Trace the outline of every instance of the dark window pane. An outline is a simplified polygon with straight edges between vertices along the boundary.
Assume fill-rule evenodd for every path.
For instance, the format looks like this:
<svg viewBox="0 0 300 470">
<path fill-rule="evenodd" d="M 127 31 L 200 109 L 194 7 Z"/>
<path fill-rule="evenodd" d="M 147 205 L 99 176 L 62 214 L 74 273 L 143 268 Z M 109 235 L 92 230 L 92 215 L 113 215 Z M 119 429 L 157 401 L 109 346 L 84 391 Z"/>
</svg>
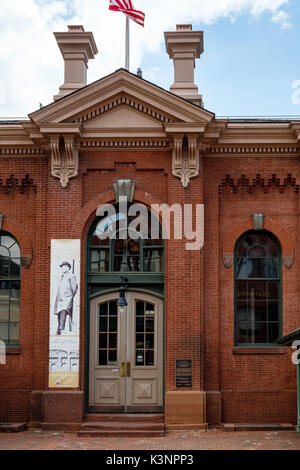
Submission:
<svg viewBox="0 0 300 470">
<path fill-rule="evenodd" d="M 240 241 L 237 247 L 236 252 L 238 257 L 247 257 L 248 250 L 249 246 L 246 240 L 241 240 L 243 241 Z"/>
<path fill-rule="evenodd" d="M 117 347 L 117 334 L 113 333 L 109 335 L 109 348 L 112 349 L 116 349 Z"/>
<path fill-rule="evenodd" d="M 149 366 L 153 366 L 154 364 L 154 351 L 149 350 L 147 351 L 146 352 L 146 365 Z"/>
<path fill-rule="evenodd" d="M 269 323 L 268 326 L 268 339 L 269 343 L 277 343 L 279 338 L 279 324 L 277 323 Z"/>
<path fill-rule="evenodd" d="M 154 334 L 146 334 L 146 348 L 149 349 L 154 349 Z"/>
<path fill-rule="evenodd" d="M 126 253 L 126 241 L 124 240 L 116 240 L 113 245 L 114 247 L 114 254 L 117 255 L 121 255 L 125 253 Z"/>
<path fill-rule="evenodd" d="M 5 257 L 0 255 L 0 278 L 7 278 L 9 277 L 9 273 L 10 261 L 9 257 Z"/>
<path fill-rule="evenodd" d="M 109 365 L 116 365 L 117 363 L 117 350 L 110 350 L 109 353 Z"/>
<path fill-rule="evenodd" d="M 117 317 L 110 317 L 109 320 L 109 331 L 112 332 L 117 332 Z"/>
<path fill-rule="evenodd" d="M 267 278 L 267 260 L 263 258 L 253 258 L 248 260 L 248 277 L 251 278 Z"/>
<path fill-rule="evenodd" d="M 127 265 L 128 271 L 131 271 L 136 272 L 140 271 L 140 257 L 138 256 L 128 256 L 127 261 Z"/>
<path fill-rule="evenodd" d="M 107 365 L 107 351 L 105 350 L 100 350 L 99 353 L 99 365 Z"/>
<path fill-rule="evenodd" d="M 107 334 L 99 334 L 99 347 L 100 349 L 104 349 L 107 348 Z"/>
<path fill-rule="evenodd" d="M 252 306 L 252 302 L 249 302 L 249 308 L 248 312 L 249 316 L 249 321 L 267 321 L 267 302 L 265 301 L 256 301 Z"/>
<path fill-rule="evenodd" d="M 253 245 L 248 251 L 248 257 L 251 258 L 263 258 L 267 256 L 267 255 L 266 251 L 264 247 L 259 245 Z"/>
<path fill-rule="evenodd" d="M 144 334 L 137 334 L 136 337 L 136 349 L 144 349 Z"/>
<path fill-rule="evenodd" d="M 247 340 L 248 324 L 243 322 L 244 323 L 238 323 L 237 328 L 237 343 L 247 343 L 248 339 Z"/>
<path fill-rule="evenodd" d="M 248 263 L 246 258 L 237 258 L 236 265 L 236 278 L 239 279 L 247 279 L 248 277 Z"/>
<path fill-rule="evenodd" d="M 163 268 L 162 267 L 162 250 L 160 249 L 144 249 L 144 270 L 147 272 L 162 272 Z"/>
<path fill-rule="evenodd" d="M 144 366 L 144 350 L 140 350 L 139 352 L 137 349 L 136 354 L 136 366 Z"/>
<path fill-rule="evenodd" d="M 267 323 L 248 323 L 248 342 L 256 344 L 261 343 L 266 343 L 268 342 L 267 333 Z"/>
<path fill-rule="evenodd" d="M 271 278 L 278 278 L 278 259 L 269 259 L 268 262 L 268 277 Z"/>
<path fill-rule="evenodd" d="M 236 286 L 236 296 L 237 300 L 247 299 L 248 298 L 247 289 L 247 285 L 248 285 L 247 281 L 237 281 Z"/>
<path fill-rule="evenodd" d="M 147 303 L 146 304 L 146 310 L 145 314 L 148 315 L 154 315 L 155 310 L 155 306 L 153 304 Z"/>
<path fill-rule="evenodd" d="M 137 301 L 136 304 L 136 315 L 144 315 L 144 302 L 140 301 Z"/>
<path fill-rule="evenodd" d="M 110 309 L 109 311 L 110 315 L 116 315 L 117 317 L 117 302 L 116 300 L 109 302 L 109 309 Z"/>
<path fill-rule="evenodd" d="M 136 331 L 139 332 L 144 332 L 144 317 L 140 316 L 142 317 L 137 317 L 136 320 Z"/>
<path fill-rule="evenodd" d="M 127 252 L 132 255 L 138 255 L 139 257 L 140 251 L 140 241 L 138 240 L 129 240 L 128 243 L 127 248 Z"/>
<path fill-rule="evenodd" d="M 100 331 L 103 332 L 107 332 L 108 328 L 107 329 L 108 325 L 108 321 L 107 317 L 100 317 Z"/>
<path fill-rule="evenodd" d="M 268 299 L 271 300 L 277 300 L 278 298 L 278 282 L 269 282 L 268 285 Z"/>
<path fill-rule="evenodd" d="M 248 320 L 247 307 L 247 301 L 238 301 L 237 304 L 237 318 L 239 322 Z"/>
<path fill-rule="evenodd" d="M 268 303 L 268 321 L 273 321 L 277 322 L 279 319 L 279 308 L 278 301 L 272 301 Z"/>
<path fill-rule="evenodd" d="M 154 332 L 154 318 L 146 318 L 146 331 L 149 332 Z"/>
<path fill-rule="evenodd" d="M 100 305 L 100 315 L 103 316 L 107 316 L 108 314 L 108 303 L 104 303 Z"/>
<path fill-rule="evenodd" d="M 267 298 L 267 282 L 261 281 L 249 281 L 248 284 L 248 295 L 249 300 L 266 300 Z"/>
<path fill-rule="evenodd" d="M 20 277 L 20 259 L 11 259 L 10 262 L 10 277 L 15 277 L 13 278 Z"/>
</svg>

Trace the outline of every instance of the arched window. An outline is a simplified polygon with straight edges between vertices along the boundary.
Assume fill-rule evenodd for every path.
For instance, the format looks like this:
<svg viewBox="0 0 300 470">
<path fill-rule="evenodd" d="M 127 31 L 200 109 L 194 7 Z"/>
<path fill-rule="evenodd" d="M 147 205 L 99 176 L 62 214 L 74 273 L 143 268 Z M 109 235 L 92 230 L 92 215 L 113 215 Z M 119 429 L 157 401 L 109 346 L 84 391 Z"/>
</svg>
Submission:
<svg viewBox="0 0 300 470">
<path fill-rule="evenodd" d="M 15 346 L 19 344 L 20 316 L 20 271 L 21 265 L 20 248 L 16 239 L 10 234 L 4 231 L 0 231 L 0 339 L 5 342 L 8 346 Z"/>
<path fill-rule="evenodd" d="M 114 272 L 131 273 L 163 273 L 163 251 L 164 247 L 160 228 L 158 223 L 158 236 L 151 239 L 151 229 L 154 219 L 149 211 L 145 212 L 145 208 L 141 208 L 141 212 L 138 213 L 139 221 L 133 229 L 131 225 L 138 216 L 133 216 L 127 215 L 127 228 L 123 229 L 124 215 L 120 210 L 116 205 L 116 215 L 98 218 L 93 226 L 89 239 L 89 273 L 94 274 Z M 109 230 L 114 236 L 105 239 L 101 239 L 101 235 Z"/>
<path fill-rule="evenodd" d="M 281 334 L 281 252 L 279 244 L 276 238 L 268 232 L 264 231 L 251 231 L 242 235 L 238 241 L 235 248 L 235 345 L 275 345 Z"/>
</svg>

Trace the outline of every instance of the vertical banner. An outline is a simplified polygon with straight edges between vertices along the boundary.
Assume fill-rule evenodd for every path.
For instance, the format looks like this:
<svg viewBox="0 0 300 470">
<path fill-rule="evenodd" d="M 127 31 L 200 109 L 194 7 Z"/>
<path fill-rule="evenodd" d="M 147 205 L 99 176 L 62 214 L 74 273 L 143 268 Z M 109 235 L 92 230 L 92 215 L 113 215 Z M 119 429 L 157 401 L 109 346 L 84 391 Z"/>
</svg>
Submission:
<svg viewBox="0 0 300 470">
<path fill-rule="evenodd" d="M 49 388 L 77 388 L 79 385 L 79 357 L 80 335 L 80 240 L 51 240 L 51 266 L 50 289 L 50 324 L 49 379 Z"/>
</svg>

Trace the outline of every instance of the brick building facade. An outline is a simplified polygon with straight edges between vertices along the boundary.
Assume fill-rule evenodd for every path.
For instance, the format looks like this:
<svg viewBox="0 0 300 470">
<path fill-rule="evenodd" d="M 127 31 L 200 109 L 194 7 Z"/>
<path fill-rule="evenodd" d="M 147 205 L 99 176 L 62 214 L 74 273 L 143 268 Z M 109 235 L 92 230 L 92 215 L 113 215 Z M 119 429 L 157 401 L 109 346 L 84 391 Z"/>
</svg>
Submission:
<svg viewBox="0 0 300 470">
<path fill-rule="evenodd" d="M 300 226 L 299 203 L 299 148 L 300 122 L 285 120 L 244 120 L 218 119 L 200 105 L 202 101 L 193 78 L 195 60 L 203 51 L 203 35 L 182 24 L 176 32 L 166 33 L 167 52 L 174 61 L 175 81 L 170 93 L 123 69 L 86 86 L 86 63 L 98 52 L 92 34 L 79 27 L 69 27 L 68 33 L 57 33 L 56 37 L 65 61 L 66 80 L 52 104 L 29 115 L 28 121 L 0 123 L 0 167 L 2 259 L 1 339 L 7 342 L 6 364 L 0 365 L 0 422 L 29 421 L 50 426 L 79 427 L 88 411 L 116 411 L 161 412 L 168 428 L 204 428 L 207 423 L 296 423 L 296 373 L 289 349 L 277 345 L 278 338 L 299 327 L 298 301 L 300 275 L 298 253 Z M 133 202 L 146 205 L 151 210 L 151 204 L 204 204 L 204 248 L 197 251 L 186 251 L 186 240 L 169 239 L 157 252 L 165 261 L 157 268 L 123 270 L 106 266 L 99 247 L 95 269 L 89 246 L 100 204 L 117 204 L 115 183 L 121 187 L 125 179 L 134 191 Z M 79 312 L 80 328 L 78 383 L 74 386 L 49 386 L 49 334 L 51 318 L 50 299 L 51 255 L 54 240 L 80 240 Z M 127 276 L 128 311 L 144 301 L 144 339 L 138 338 L 138 327 L 134 317 L 130 329 L 118 322 L 118 333 L 108 333 L 108 363 L 100 362 L 91 370 L 93 351 L 100 348 L 91 339 L 92 302 L 114 308 L 122 275 Z M 3 252 L 7 237 L 20 246 L 20 275 L 5 271 L 5 265 L 15 257 Z M 130 339 L 135 350 L 130 374 L 122 369 L 121 342 Z M 181 387 L 178 381 L 179 360 L 186 360 L 186 381 Z M 93 400 L 91 375 L 109 368 L 110 375 L 98 377 Z M 134 375 L 138 367 L 138 350 L 143 358 L 144 375 Z M 252 214 L 263 214 L 261 227 L 256 227 Z M 150 322 L 152 304 L 157 320 Z M 104 334 L 97 322 L 97 334 Z"/>
</svg>

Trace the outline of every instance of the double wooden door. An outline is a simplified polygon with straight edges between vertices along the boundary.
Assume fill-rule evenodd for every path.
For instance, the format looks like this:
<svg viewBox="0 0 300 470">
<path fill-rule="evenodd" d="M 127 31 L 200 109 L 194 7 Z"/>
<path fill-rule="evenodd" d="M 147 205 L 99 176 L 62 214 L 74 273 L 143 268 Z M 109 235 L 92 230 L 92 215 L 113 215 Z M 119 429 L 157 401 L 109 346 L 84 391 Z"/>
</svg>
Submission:
<svg viewBox="0 0 300 470">
<path fill-rule="evenodd" d="M 126 297 L 128 307 L 117 307 L 118 293 L 106 295 L 92 299 L 90 307 L 90 369 L 89 392 L 89 412 L 158 412 L 162 411 L 163 397 L 163 302 L 160 298 L 137 292 L 127 292 Z"/>
</svg>

